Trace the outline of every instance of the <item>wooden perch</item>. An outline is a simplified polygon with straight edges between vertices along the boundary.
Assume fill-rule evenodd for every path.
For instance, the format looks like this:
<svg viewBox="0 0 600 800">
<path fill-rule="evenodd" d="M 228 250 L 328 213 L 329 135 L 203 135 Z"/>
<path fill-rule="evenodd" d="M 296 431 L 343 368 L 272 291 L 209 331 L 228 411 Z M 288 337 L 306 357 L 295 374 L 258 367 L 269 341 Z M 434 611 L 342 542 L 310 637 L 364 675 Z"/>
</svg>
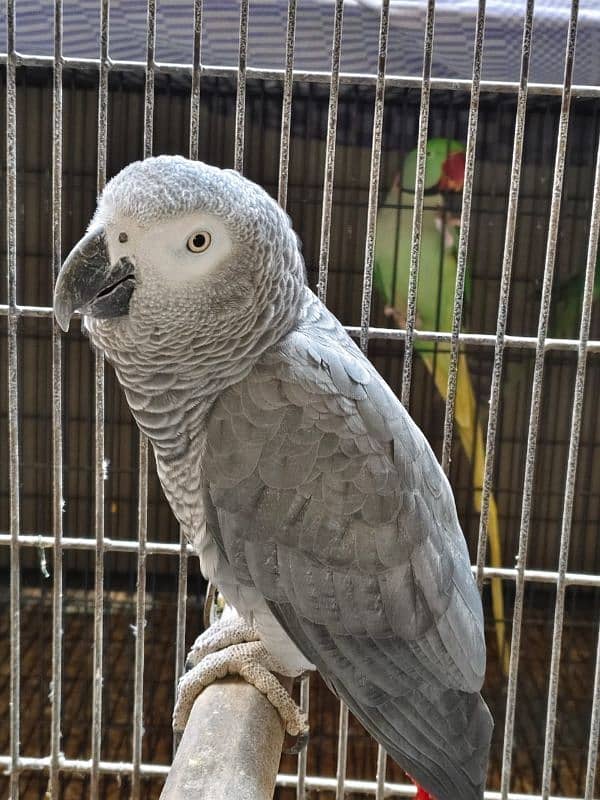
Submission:
<svg viewBox="0 0 600 800">
<path fill-rule="evenodd" d="M 202 691 L 196 700 L 161 795 L 161 800 L 272 800 L 284 737 L 283 725 L 278 713 L 265 696 L 254 687 L 241 679 L 233 676 L 215 682 Z M 283 685 L 291 691 L 292 681 Z"/>
</svg>

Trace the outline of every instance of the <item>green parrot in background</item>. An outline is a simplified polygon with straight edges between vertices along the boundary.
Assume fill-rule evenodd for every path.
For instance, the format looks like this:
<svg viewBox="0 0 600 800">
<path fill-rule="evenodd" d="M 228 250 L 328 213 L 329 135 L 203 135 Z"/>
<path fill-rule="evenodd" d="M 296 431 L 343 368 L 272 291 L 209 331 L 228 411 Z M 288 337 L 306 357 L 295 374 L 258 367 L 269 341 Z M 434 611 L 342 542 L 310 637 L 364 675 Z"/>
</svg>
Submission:
<svg viewBox="0 0 600 800">
<path fill-rule="evenodd" d="M 425 168 L 425 194 L 421 238 L 420 261 L 415 323 L 418 330 L 452 331 L 454 298 L 457 269 L 457 248 L 465 164 L 465 147 L 461 142 L 442 138 L 433 138 L 428 141 Z M 374 274 L 375 284 L 386 304 L 385 313 L 401 328 L 405 328 L 410 266 L 417 151 L 413 150 L 405 157 L 401 175 L 397 176 L 378 214 Z M 455 423 L 464 452 L 472 460 L 474 480 L 474 507 L 481 512 L 485 454 L 483 432 L 477 421 L 477 405 L 465 354 L 459 355 L 455 411 Z M 414 341 L 414 349 L 430 373 L 442 398 L 446 400 L 450 360 L 450 345 L 440 344 L 435 350 L 430 342 Z M 506 638 L 502 583 L 499 578 L 493 578 L 491 588 L 498 650 L 502 657 L 503 670 L 508 671 L 509 650 Z M 501 550 L 497 507 L 494 496 L 490 495 L 488 528 L 491 566 L 501 567 Z M 465 300 L 469 299 L 470 283 L 468 274 L 465 281 Z"/>
<path fill-rule="evenodd" d="M 566 338 L 571 339 L 579 337 L 585 280 L 586 265 L 584 263 L 580 272 L 574 274 L 562 280 L 559 279 L 553 288 L 552 300 L 548 335 L 553 338 Z M 595 304 L 600 298 L 600 248 L 595 267 L 594 282 L 592 300 Z"/>
</svg>

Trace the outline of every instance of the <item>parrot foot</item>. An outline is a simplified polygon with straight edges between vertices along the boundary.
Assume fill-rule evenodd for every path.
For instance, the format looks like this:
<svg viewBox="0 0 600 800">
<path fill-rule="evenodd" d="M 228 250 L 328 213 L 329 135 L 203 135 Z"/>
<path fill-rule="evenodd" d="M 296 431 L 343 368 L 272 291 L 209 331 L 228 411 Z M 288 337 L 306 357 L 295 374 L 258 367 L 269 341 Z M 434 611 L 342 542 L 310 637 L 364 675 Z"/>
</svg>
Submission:
<svg viewBox="0 0 600 800">
<path fill-rule="evenodd" d="M 217 680 L 231 674 L 237 674 L 265 695 L 278 712 L 289 735 L 298 738 L 298 744 L 306 741 L 308 730 L 307 718 L 272 672 L 285 673 L 285 668 L 271 656 L 254 628 L 239 618 L 231 621 L 221 621 L 214 624 L 198 637 L 189 654 L 186 663 L 187 672 L 181 677 L 178 686 L 176 705 L 173 714 L 173 727 L 175 731 L 183 731 L 197 697 L 205 687 Z"/>
</svg>

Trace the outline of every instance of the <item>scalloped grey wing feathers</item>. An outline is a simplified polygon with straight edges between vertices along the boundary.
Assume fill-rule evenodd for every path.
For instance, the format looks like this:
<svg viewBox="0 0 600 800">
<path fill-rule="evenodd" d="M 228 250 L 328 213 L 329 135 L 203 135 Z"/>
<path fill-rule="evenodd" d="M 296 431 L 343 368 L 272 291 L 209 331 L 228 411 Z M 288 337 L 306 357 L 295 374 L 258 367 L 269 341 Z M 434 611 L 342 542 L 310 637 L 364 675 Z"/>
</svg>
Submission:
<svg viewBox="0 0 600 800">
<path fill-rule="evenodd" d="M 474 800 L 482 797 L 492 724 L 488 709 L 478 693 L 486 670 L 482 610 L 450 487 L 425 438 L 391 390 L 329 312 L 314 298 L 301 325 L 261 359 L 249 376 L 223 393 L 210 413 L 203 469 L 208 528 L 230 563 L 238 581 L 257 587 L 295 644 L 312 661 L 361 722 L 399 763 L 439 800 Z"/>
</svg>

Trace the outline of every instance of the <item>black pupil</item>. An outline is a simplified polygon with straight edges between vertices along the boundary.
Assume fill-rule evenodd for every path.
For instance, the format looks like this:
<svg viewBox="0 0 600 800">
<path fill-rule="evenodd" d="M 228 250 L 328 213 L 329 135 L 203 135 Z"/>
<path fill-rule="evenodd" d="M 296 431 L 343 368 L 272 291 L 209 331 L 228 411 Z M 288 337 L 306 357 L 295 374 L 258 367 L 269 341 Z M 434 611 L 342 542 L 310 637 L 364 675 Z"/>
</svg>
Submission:
<svg viewBox="0 0 600 800">
<path fill-rule="evenodd" d="M 200 248 L 204 247 L 206 242 L 206 238 L 204 234 L 199 233 L 194 236 L 193 241 L 194 246 L 199 249 Z"/>
</svg>

